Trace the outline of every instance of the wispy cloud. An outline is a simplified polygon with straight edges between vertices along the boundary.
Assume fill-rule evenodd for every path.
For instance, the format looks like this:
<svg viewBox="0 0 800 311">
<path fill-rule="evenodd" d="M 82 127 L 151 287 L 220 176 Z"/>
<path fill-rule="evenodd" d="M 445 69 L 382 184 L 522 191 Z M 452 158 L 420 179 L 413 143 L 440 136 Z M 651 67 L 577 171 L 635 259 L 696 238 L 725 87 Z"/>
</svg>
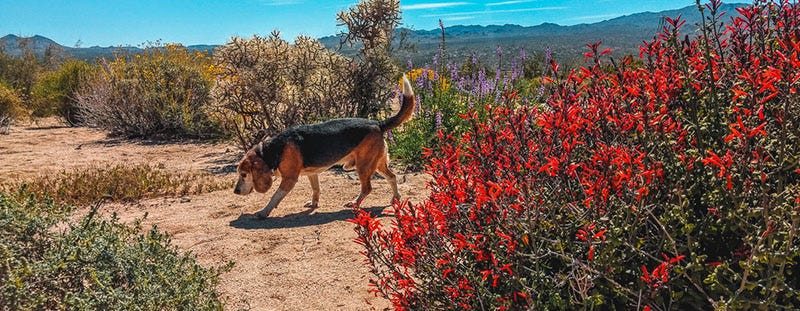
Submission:
<svg viewBox="0 0 800 311">
<path fill-rule="evenodd" d="M 621 14 L 604 14 L 600 15 L 590 15 L 573 17 L 565 20 L 578 21 L 592 20 L 605 19 L 612 18 L 621 16 L 619 15 Z"/>
<path fill-rule="evenodd" d="M 510 5 L 514 4 L 527 3 L 537 1 L 535 0 L 515 0 L 513 1 L 505 1 L 499 2 L 487 3 L 486 6 L 495 6 Z"/>
<path fill-rule="evenodd" d="M 420 10 L 427 9 L 444 8 L 464 5 L 471 4 L 467 2 L 437 2 L 435 3 L 425 3 L 406 5 L 402 5 L 401 8 L 403 10 Z"/>
<path fill-rule="evenodd" d="M 442 17 L 463 16 L 478 15 L 500 13 L 509 13 L 528 12 L 539 11 L 558 10 L 562 10 L 569 9 L 569 7 L 563 6 L 553 6 L 549 7 L 527 8 L 518 9 L 496 10 L 477 11 L 463 12 L 448 13 L 434 14 L 420 15 L 423 17 Z"/>
<path fill-rule="evenodd" d="M 451 17 L 447 17 L 441 19 L 444 21 L 458 21 L 474 19 L 477 18 L 474 16 L 453 16 Z"/>
</svg>

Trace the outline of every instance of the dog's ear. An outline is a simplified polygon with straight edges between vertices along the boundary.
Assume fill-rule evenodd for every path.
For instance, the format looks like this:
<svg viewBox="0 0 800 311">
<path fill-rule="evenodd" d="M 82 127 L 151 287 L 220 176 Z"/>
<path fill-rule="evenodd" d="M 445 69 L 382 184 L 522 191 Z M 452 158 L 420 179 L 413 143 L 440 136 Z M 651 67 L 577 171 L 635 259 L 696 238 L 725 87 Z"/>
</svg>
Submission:
<svg viewBox="0 0 800 311">
<path fill-rule="evenodd" d="M 264 193 L 268 191 L 272 184 L 273 170 L 266 165 L 262 158 L 254 154 L 248 160 L 250 161 L 251 167 L 250 171 L 253 176 L 253 184 L 256 191 L 260 193 Z"/>
</svg>

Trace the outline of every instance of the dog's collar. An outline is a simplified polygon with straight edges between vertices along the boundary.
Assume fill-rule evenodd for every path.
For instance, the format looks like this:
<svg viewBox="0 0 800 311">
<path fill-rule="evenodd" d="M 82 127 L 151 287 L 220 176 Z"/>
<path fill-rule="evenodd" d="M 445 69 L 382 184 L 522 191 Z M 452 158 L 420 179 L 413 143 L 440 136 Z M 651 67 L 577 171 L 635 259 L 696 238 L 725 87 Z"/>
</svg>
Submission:
<svg viewBox="0 0 800 311">
<path fill-rule="evenodd" d="M 274 163 L 270 163 L 269 159 L 267 158 L 267 154 L 265 151 L 266 146 L 265 145 L 264 141 L 260 141 L 255 147 L 254 145 L 254 150 L 257 156 L 259 156 L 270 169 L 274 169 L 273 164 Z"/>
<path fill-rule="evenodd" d="M 255 146 L 254 145 L 254 150 L 257 155 L 262 158 L 264 158 L 264 142 L 262 141 Z"/>
</svg>

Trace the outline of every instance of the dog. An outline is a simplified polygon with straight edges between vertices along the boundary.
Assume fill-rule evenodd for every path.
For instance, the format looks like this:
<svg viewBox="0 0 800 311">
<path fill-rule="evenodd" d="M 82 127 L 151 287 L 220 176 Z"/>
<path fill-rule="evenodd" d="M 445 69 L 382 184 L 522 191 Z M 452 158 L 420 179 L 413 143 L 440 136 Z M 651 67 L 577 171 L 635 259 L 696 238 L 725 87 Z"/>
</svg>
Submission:
<svg viewBox="0 0 800 311">
<path fill-rule="evenodd" d="M 381 121 L 358 118 L 350 118 L 336 119 L 322 123 L 291 127 L 267 141 L 262 141 L 246 152 L 237 169 L 239 176 L 234 189 L 234 194 L 245 195 L 254 192 L 265 193 L 271 188 L 274 175 L 281 178 L 280 184 L 264 209 L 255 214 L 258 218 L 265 219 L 293 188 L 301 175 L 307 175 L 312 188 L 311 200 L 304 206 L 313 209 L 318 208 L 320 191 L 318 174 L 337 164 L 343 164 L 345 170 L 356 170 L 361 186 L 360 192 L 356 198 L 349 202 L 344 206 L 357 208 L 372 189 L 370 178 L 378 171 L 389 183 L 393 193 L 393 201 L 400 199 L 397 184 L 396 175 L 388 168 L 388 150 L 383 134 L 411 118 L 415 104 L 415 96 L 409 80 L 403 75 L 402 82 L 403 98 L 401 108 L 397 114 Z"/>
</svg>

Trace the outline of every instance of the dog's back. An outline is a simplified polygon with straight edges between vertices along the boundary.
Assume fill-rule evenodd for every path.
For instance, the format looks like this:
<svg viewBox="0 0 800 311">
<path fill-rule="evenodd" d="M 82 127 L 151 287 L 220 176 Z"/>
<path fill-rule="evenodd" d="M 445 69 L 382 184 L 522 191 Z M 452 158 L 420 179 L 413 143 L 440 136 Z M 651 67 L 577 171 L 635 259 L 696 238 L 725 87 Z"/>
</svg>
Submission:
<svg viewBox="0 0 800 311">
<path fill-rule="evenodd" d="M 303 167 L 326 167 L 334 164 L 352 151 L 370 134 L 382 135 L 377 121 L 359 118 L 346 118 L 328 121 L 323 123 L 295 126 L 282 133 L 273 140 L 284 139 L 297 145 L 303 157 Z"/>
</svg>

